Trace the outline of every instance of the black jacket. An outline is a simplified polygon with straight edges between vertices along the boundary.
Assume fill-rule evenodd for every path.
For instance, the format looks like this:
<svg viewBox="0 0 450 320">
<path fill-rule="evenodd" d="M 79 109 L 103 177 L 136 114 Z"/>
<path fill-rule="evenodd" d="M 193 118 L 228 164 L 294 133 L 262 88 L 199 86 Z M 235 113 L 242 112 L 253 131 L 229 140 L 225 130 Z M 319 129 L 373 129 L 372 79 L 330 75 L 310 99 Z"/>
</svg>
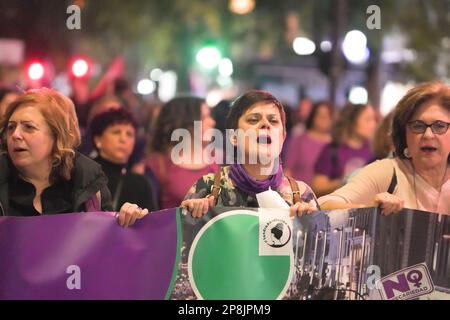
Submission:
<svg viewBox="0 0 450 320">
<path fill-rule="evenodd" d="M 71 195 L 73 212 L 80 212 L 85 211 L 85 202 L 99 191 L 100 191 L 101 197 L 101 209 L 104 211 L 112 211 L 111 196 L 107 186 L 107 179 L 101 168 L 101 166 L 94 161 L 79 153 L 77 153 L 74 159 L 74 166 L 71 177 L 72 190 Z M 7 155 L 0 155 L 0 216 L 8 215 L 9 201 L 9 182 L 11 170 L 14 170 L 13 165 Z"/>
<path fill-rule="evenodd" d="M 112 195 L 113 201 L 117 207 L 112 209 L 117 210 L 126 202 L 134 203 L 143 208 L 146 208 L 150 211 L 154 211 L 158 210 L 156 198 L 150 182 L 146 176 L 129 171 L 131 170 L 126 170 L 125 165 L 121 165 L 115 164 L 98 156 L 94 160 L 102 166 L 102 170 L 106 175 L 108 179 L 108 187 Z"/>
</svg>

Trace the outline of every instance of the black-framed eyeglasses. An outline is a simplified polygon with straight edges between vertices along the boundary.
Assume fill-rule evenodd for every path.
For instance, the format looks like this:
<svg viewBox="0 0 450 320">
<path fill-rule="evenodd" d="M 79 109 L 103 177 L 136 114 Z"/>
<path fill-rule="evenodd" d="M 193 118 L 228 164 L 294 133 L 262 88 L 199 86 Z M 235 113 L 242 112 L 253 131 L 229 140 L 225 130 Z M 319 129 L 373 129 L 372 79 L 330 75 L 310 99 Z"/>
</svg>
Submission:
<svg viewBox="0 0 450 320">
<path fill-rule="evenodd" d="M 448 122 L 443 121 L 439 120 L 434 122 L 430 124 L 428 124 L 423 121 L 419 120 L 415 120 L 415 121 L 408 122 L 408 127 L 411 131 L 412 132 L 416 134 L 422 134 L 426 131 L 428 127 L 430 127 L 433 133 L 436 134 L 441 135 L 446 133 L 450 125 L 450 123 Z"/>
</svg>

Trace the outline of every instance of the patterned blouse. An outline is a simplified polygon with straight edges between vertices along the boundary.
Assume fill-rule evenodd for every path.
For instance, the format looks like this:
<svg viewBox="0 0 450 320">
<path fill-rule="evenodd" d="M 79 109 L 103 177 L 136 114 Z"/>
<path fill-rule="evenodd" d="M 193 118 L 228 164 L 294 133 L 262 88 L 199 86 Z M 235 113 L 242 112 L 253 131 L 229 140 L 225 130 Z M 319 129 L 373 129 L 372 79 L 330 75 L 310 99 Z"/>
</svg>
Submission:
<svg viewBox="0 0 450 320">
<path fill-rule="evenodd" d="M 256 197 L 248 195 L 237 188 L 235 186 L 229 176 L 230 166 L 221 167 L 220 191 L 217 202 L 216 207 L 259 207 Z M 196 199 L 203 198 L 210 194 L 214 183 L 215 173 L 210 173 L 199 179 L 189 190 L 184 200 L 191 199 Z M 291 206 L 293 203 L 293 196 L 291 187 L 288 179 L 283 174 L 283 180 L 279 187 L 274 191 L 278 192 L 285 201 Z M 297 181 L 302 201 L 305 202 L 312 202 L 317 208 L 316 201 L 316 196 L 310 187 L 302 181 Z"/>
</svg>

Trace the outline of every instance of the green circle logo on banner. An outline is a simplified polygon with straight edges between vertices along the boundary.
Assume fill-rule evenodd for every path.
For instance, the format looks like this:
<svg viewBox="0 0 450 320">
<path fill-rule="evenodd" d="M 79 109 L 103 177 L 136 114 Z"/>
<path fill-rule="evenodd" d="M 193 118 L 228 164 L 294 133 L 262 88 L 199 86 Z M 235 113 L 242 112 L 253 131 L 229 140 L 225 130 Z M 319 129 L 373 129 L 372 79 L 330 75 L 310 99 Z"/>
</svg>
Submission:
<svg viewBox="0 0 450 320">
<path fill-rule="evenodd" d="M 285 256 L 259 256 L 259 218 L 257 212 L 248 210 L 234 210 L 219 215 L 211 220 L 199 231 L 194 240 L 191 247 L 188 260 L 188 268 L 190 283 L 198 299 L 261 299 L 266 300 L 281 299 L 285 294 L 291 282 L 293 269 L 293 253 Z"/>
</svg>

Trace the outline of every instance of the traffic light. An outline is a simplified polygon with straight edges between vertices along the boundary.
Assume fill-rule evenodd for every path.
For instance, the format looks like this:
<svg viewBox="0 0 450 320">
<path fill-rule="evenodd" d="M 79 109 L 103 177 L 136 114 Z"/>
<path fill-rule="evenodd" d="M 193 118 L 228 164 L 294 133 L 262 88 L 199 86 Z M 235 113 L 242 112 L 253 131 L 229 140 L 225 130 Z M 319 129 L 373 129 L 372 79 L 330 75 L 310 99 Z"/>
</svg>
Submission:
<svg viewBox="0 0 450 320">
<path fill-rule="evenodd" d="M 70 70 L 71 76 L 75 77 L 73 78 L 83 79 L 88 77 L 90 73 L 91 69 L 91 65 L 89 61 L 85 58 L 81 58 L 80 57 L 72 59 L 70 66 Z"/>
<path fill-rule="evenodd" d="M 27 75 L 29 79 L 30 80 L 36 82 L 40 81 L 43 79 L 45 72 L 45 70 L 43 64 L 40 62 L 35 61 L 30 63 L 27 68 Z"/>
</svg>

